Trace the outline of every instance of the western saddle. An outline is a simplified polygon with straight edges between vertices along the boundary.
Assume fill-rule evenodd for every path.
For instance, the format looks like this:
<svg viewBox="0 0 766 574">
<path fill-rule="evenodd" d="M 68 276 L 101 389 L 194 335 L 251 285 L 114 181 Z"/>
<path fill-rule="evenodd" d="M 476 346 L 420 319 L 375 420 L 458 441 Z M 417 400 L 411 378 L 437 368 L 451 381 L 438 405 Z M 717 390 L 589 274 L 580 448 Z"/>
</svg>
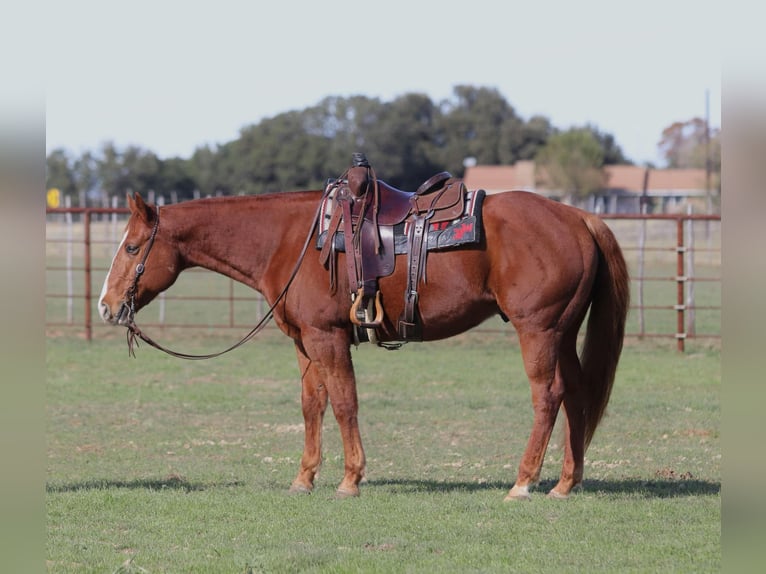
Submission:
<svg viewBox="0 0 766 574">
<path fill-rule="evenodd" d="M 402 252 L 401 240 L 395 248 L 395 230 L 406 229 L 407 281 L 404 310 L 398 321 L 398 333 L 401 341 L 393 344 L 377 344 L 396 349 L 406 341 L 421 340 L 421 329 L 418 319 L 418 284 L 425 280 L 426 258 L 429 247 L 429 228 L 434 224 L 458 220 L 463 216 L 466 206 L 466 189 L 462 181 L 454 178 L 446 171 L 438 173 L 427 180 L 414 193 L 400 190 L 377 178 L 365 155 L 361 153 L 354 153 L 351 166 L 340 178 L 329 180 L 325 197 L 331 196 L 334 201 L 326 228 L 328 233 L 320 237 L 321 246 L 320 261 L 331 270 L 331 287 L 335 290 L 336 262 L 335 251 L 344 251 L 352 301 L 349 318 L 357 328 L 357 338 L 378 342 L 374 332 L 381 324 L 384 315 L 377 280 L 394 272 L 395 254 Z"/>
</svg>

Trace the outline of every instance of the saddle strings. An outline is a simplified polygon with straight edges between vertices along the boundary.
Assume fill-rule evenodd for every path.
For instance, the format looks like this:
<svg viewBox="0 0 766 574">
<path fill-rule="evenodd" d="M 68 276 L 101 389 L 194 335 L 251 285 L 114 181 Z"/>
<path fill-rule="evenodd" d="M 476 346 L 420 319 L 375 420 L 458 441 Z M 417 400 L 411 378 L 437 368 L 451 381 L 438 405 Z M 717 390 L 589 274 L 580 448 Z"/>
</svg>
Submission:
<svg viewBox="0 0 766 574">
<path fill-rule="evenodd" d="M 138 338 L 155 348 L 172 356 L 188 360 L 204 360 L 218 357 L 240 347 L 251 340 L 262 331 L 272 318 L 276 308 L 285 297 L 298 272 L 307 252 L 311 239 L 319 224 L 323 200 L 329 192 L 325 189 L 322 199 L 319 203 L 308 234 L 302 248 L 297 261 L 284 287 L 266 313 L 250 332 L 239 341 L 226 349 L 219 352 L 208 354 L 190 354 L 174 351 L 163 346 L 141 331 L 135 321 L 132 313 L 127 328 L 127 340 L 129 355 L 135 358 L 134 346 L 138 348 Z"/>
</svg>

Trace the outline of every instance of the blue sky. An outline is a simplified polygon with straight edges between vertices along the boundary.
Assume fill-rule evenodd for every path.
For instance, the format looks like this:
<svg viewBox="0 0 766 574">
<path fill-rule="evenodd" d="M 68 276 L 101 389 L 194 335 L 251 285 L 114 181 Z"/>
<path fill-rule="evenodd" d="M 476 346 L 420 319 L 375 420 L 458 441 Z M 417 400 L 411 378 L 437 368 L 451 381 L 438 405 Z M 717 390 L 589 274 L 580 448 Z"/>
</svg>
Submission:
<svg viewBox="0 0 766 574">
<path fill-rule="evenodd" d="M 139 145 L 165 157 L 190 155 L 197 146 L 235 140 L 241 128 L 277 114 L 314 105 L 327 96 L 360 94 L 388 101 L 406 92 L 426 93 L 434 102 L 449 97 L 455 84 L 495 87 L 523 118 L 544 114 L 560 129 L 588 123 L 614 135 L 626 155 L 634 161 L 661 163 L 655 148 L 664 126 L 705 114 L 705 99 L 709 92 L 711 125 L 721 126 L 721 58 L 719 10 L 716 2 L 666 1 L 623 2 L 598 0 L 521 2 L 480 0 L 454 4 L 441 1 L 389 0 L 383 4 L 335 0 L 316 2 L 251 2 L 222 0 L 214 3 L 191 3 L 178 1 L 115 3 L 74 0 L 50 5 L 49 50 L 45 56 L 46 150 L 63 147 L 76 154 L 111 140 L 118 146 Z"/>
</svg>

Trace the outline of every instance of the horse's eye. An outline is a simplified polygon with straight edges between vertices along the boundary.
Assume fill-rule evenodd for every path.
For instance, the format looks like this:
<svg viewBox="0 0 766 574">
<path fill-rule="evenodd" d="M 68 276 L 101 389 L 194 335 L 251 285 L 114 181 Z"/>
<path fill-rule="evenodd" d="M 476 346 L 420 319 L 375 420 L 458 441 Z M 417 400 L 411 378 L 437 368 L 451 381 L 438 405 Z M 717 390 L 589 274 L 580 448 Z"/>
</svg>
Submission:
<svg viewBox="0 0 766 574">
<path fill-rule="evenodd" d="M 129 244 L 125 246 L 125 249 L 128 254 L 133 255 L 137 254 L 139 250 L 139 246 Z"/>
</svg>

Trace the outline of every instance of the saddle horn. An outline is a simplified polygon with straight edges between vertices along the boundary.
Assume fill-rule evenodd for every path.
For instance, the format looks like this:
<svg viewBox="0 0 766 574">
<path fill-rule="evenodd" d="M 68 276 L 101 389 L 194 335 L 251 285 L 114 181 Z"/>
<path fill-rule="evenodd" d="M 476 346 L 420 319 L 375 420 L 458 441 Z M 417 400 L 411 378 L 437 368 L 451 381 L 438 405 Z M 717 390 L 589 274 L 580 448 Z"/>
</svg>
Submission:
<svg viewBox="0 0 766 574">
<path fill-rule="evenodd" d="M 367 193 L 370 183 L 370 175 L 371 167 L 365 153 L 360 152 L 356 152 L 352 154 L 352 166 L 347 173 L 348 187 L 352 196 L 356 198 L 361 198 Z"/>
<path fill-rule="evenodd" d="M 367 158 L 365 153 L 361 152 L 354 152 L 352 155 L 352 167 L 365 167 L 369 169 L 370 165 Z"/>
</svg>

